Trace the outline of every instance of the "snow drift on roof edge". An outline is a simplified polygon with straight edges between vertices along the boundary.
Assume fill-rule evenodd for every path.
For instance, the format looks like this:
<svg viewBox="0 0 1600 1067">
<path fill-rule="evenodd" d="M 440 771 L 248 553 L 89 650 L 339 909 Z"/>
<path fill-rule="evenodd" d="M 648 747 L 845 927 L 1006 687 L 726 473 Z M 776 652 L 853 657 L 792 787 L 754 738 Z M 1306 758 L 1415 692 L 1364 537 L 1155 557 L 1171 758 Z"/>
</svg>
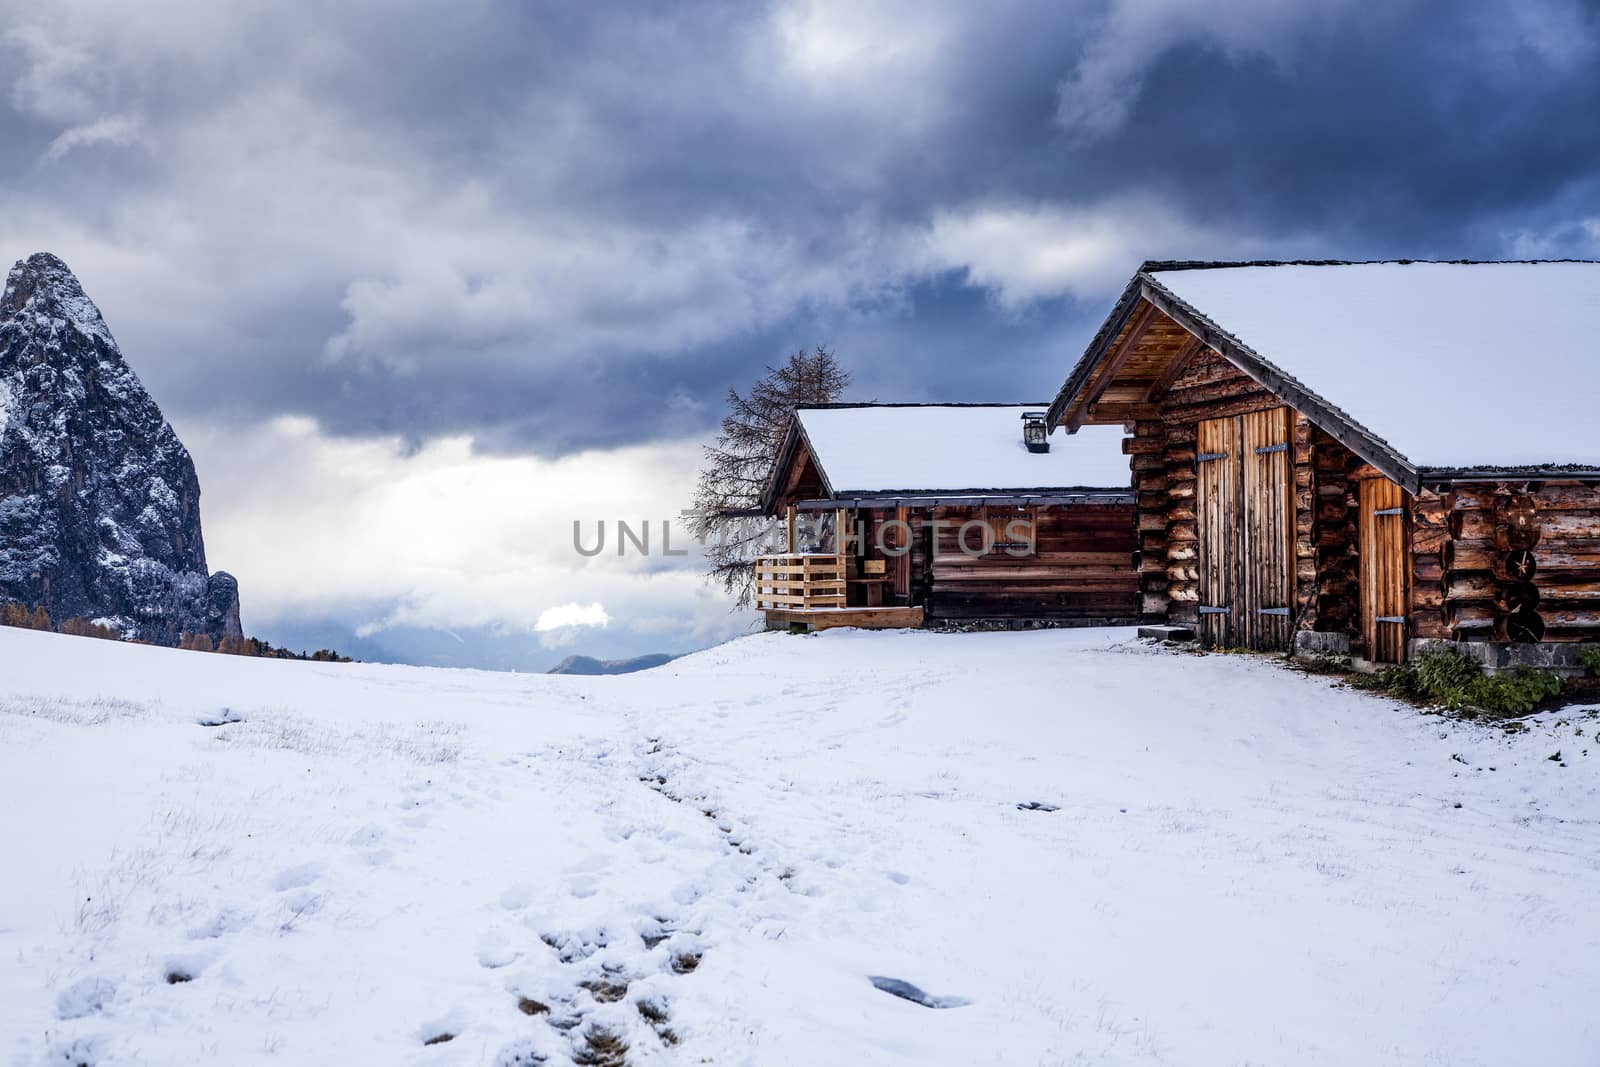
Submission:
<svg viewBox="0 0 1600 1067">
<path fill-rule="evenodd" d="M 801 409 L 798 414 L 804 435 L 836 494 L 887 492 L 947 492 L 970 490 L 1130 489 L 1132 481 L 1129 460 L 1121 451 L 1122 427 L 1085 427 L 1077 434 L 1053 433 L 1049 453 L 1029 453 L 1022 441 L 1022 413 L 1045 410 L 1047 404 L 1007 406 L 943 405 L 838 407 Z"/>
<path fill-rule="evenodd" d="M 1479 469 L 1577 465 L 1600 469 L 1600 438 L 1589 429 L 1596 383 L 1596 353 L 1587 328 L 1600 314 L 1600 264 L 1554 261 L 1507 263 L 1389 263 L 1221 267 L 1154 271 L 1151 277 L 1190 306 L 1423 469 Z"/>
</svg>

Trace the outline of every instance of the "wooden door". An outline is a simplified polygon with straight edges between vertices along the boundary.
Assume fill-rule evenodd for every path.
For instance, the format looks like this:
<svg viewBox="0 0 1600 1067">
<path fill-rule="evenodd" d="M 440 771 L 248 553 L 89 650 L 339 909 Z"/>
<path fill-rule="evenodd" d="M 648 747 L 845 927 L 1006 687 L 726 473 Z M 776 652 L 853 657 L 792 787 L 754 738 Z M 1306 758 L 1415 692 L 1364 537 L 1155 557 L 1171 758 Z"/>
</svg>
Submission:
<svg viewBox="0 0 1600 1067">
<path fill-rule="evenodd" d="M 1374 661 L 1396 663 L 1404 661 L 1409 627 L 1407 623 L 1407 580 L 1409 555 L 1406 548 L 1406 516 L 1404 494 L 1399 486 L 1384 478 L 1372 478 L 1360 482 L 1359 575 L 1362 632 L 1366 643 L 1368 657 Z"/>
<path fill-rule="evenodd" d="M 895 550 L 893 557 L 893 589 L 896 603 L 903 605 L 910 604 L 911 584 L 911 547 L 912 533 L 909 521 L 909 509 L 904 506 L 896 507 L 893 524 L 889 527 L 890 533 L 889 542 Z"/>
<path fill-rule="evenodd" d="M 1235 616 L 1239 533 L 1238 520 L 1242 497 L 1241 472 L 1239 461 L 1240 425 L 1238 417 L 1200 421 L 1197 433 L 1197 530 L 1199 549 L 1198 637 L 1205 645 L 1231 648 L 1239 643 Z"/>
<path fill-rule="evenodd" d="M 1241 451 L 1244 503 L 1241 527 L 1243 602 L 1248 609 L 1239 619 L 1246 648 L 1286 651 L 1292 638 L 1294 587 L 1293 473 L 1290 452 L 1290 409 L 1282 407 L 1241 416 Z"/>
<path fill-rule="evenodd" d="M 1239 646 L 1261 650 L 1285 650 L 1292 637 L 1293 569 L 1293 480 L 1289 436 L 1289 409 L 1280 407 L 1269 411 L 1199 422 L 1197 438 L 1197 532 L 1199 540 L 1199 637 L 1208 644 L 1223 647 Z"/>
</svg>

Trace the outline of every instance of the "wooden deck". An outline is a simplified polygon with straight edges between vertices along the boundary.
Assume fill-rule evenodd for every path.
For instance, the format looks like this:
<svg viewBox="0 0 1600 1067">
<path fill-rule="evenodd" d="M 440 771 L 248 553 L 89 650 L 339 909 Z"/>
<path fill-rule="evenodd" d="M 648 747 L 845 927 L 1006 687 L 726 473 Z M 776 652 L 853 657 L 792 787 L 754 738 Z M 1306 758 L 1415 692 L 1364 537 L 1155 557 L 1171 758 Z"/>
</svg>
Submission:
<svg viewBox="0 0 1600 1067">
<path fill-rule="evenodd" d="M 800 632 L 813 632 L 830 628 L 847 627 L 875 629 L 920 628 L 924 622 L 924 608 L 917 606 L 819 608 L 769 608 L 764 611 L 767 629 L 788 629 Z"/>
</svg>

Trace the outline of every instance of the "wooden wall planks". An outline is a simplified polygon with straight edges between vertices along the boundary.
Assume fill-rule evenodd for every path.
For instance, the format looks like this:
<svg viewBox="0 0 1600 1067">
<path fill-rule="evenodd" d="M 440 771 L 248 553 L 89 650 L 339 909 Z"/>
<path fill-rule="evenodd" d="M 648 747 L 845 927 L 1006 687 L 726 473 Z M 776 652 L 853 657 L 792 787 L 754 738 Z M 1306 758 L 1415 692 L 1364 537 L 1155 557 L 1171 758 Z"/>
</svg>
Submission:
<svg viewBox="0 0 1600 1067">
<path fill-rule="evenodd" d="M 1206 645 L 1225 647 L 1237 644 L 1236 598 L 1239 533 L 1238 525 L 1241 497 L 1239 453 L 1240 443 L 1239 423 L 1235 417 L 1200 421 L 1197 426 L 1196 491 L 1198 574 L 1197 633 Z"/>
<path fill-rule="evenodd" d="M 1246 609 L 1240 621 L 1244 646 L 1264 650 L 1288 650 L 1292 638 L 1293 614 L 1297 598 L 1295 588 L 1295 532 L 1290 409 L 1283 407 L 1240 416 L 1244 512 L 1242 518 L 1241 581 Z"/>
<path fill-rule="evenodd" d="M 927 606 L 930 618 L 1027 620 L 1134 619 L 1138 616 L 1138 573 L 1131 562 L 1137 545 L 1131 504 L 1039 507 L 1019 516 L 1015 509 L 937 508 L 930 517 L 942 523 L 929 563 Z M 1006 527 L 1020 516 L 1032 522 L 1034 553 L 1015 557 L 1000 549 L 978 559 L 962 552 L 957 542 L 962 522 L 985 521 L 1003 538 Z M 978 534 L 969 533 L 969 547 L 978 547 Z"/>
<path fill-rule="evenodd" d="M 1405 659 L 1409 622 L 1408 582 L 1410 569 L 1406 519 L 1405 493 L 1399 486 L 1385 478 L 1371 478 L 1360 482 L 1360 512 L 1361 576 L 1360 580 L 1361 628 L 1369 658 L 1381 662 L 1398 663 Z"/>
<path fill-rule="evenodd" d="M 1288 408 L 1280 407 L 1239 416 L 1199 421 L 1197 428 L 1198 625 L 1202 641 L 1217 646 L 1239 646 L 1261 650 L 1287 650 L 1292 638 L 1296 602 L 1296 530 L 1291 419 Z"/>
</svg>

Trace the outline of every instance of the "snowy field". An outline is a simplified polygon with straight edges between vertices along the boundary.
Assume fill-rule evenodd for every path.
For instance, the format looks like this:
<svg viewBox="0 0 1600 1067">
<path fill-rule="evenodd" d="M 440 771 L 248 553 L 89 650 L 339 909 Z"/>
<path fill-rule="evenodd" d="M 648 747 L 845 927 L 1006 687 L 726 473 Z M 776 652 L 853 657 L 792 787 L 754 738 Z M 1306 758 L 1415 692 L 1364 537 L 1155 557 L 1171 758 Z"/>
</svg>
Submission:
<svg viewBox="0 0 1600 1067">
<path fill-rule="evenodd" d="M 756 1064 L 1595 1065 L 1600 1052 L 1600 720 L 1585 709 L 1538 717 L 1522 735 L 1445 721 L 1253 658 L 1166 653 L 1131 641 L 1129 631 L 762 635 L 627 677 L 571 677 L 247 660 L 0 629 L 0 1064 Z M 935 1008 L 880 991 L 872 975 L 918 986 Z"/>
</svg>

